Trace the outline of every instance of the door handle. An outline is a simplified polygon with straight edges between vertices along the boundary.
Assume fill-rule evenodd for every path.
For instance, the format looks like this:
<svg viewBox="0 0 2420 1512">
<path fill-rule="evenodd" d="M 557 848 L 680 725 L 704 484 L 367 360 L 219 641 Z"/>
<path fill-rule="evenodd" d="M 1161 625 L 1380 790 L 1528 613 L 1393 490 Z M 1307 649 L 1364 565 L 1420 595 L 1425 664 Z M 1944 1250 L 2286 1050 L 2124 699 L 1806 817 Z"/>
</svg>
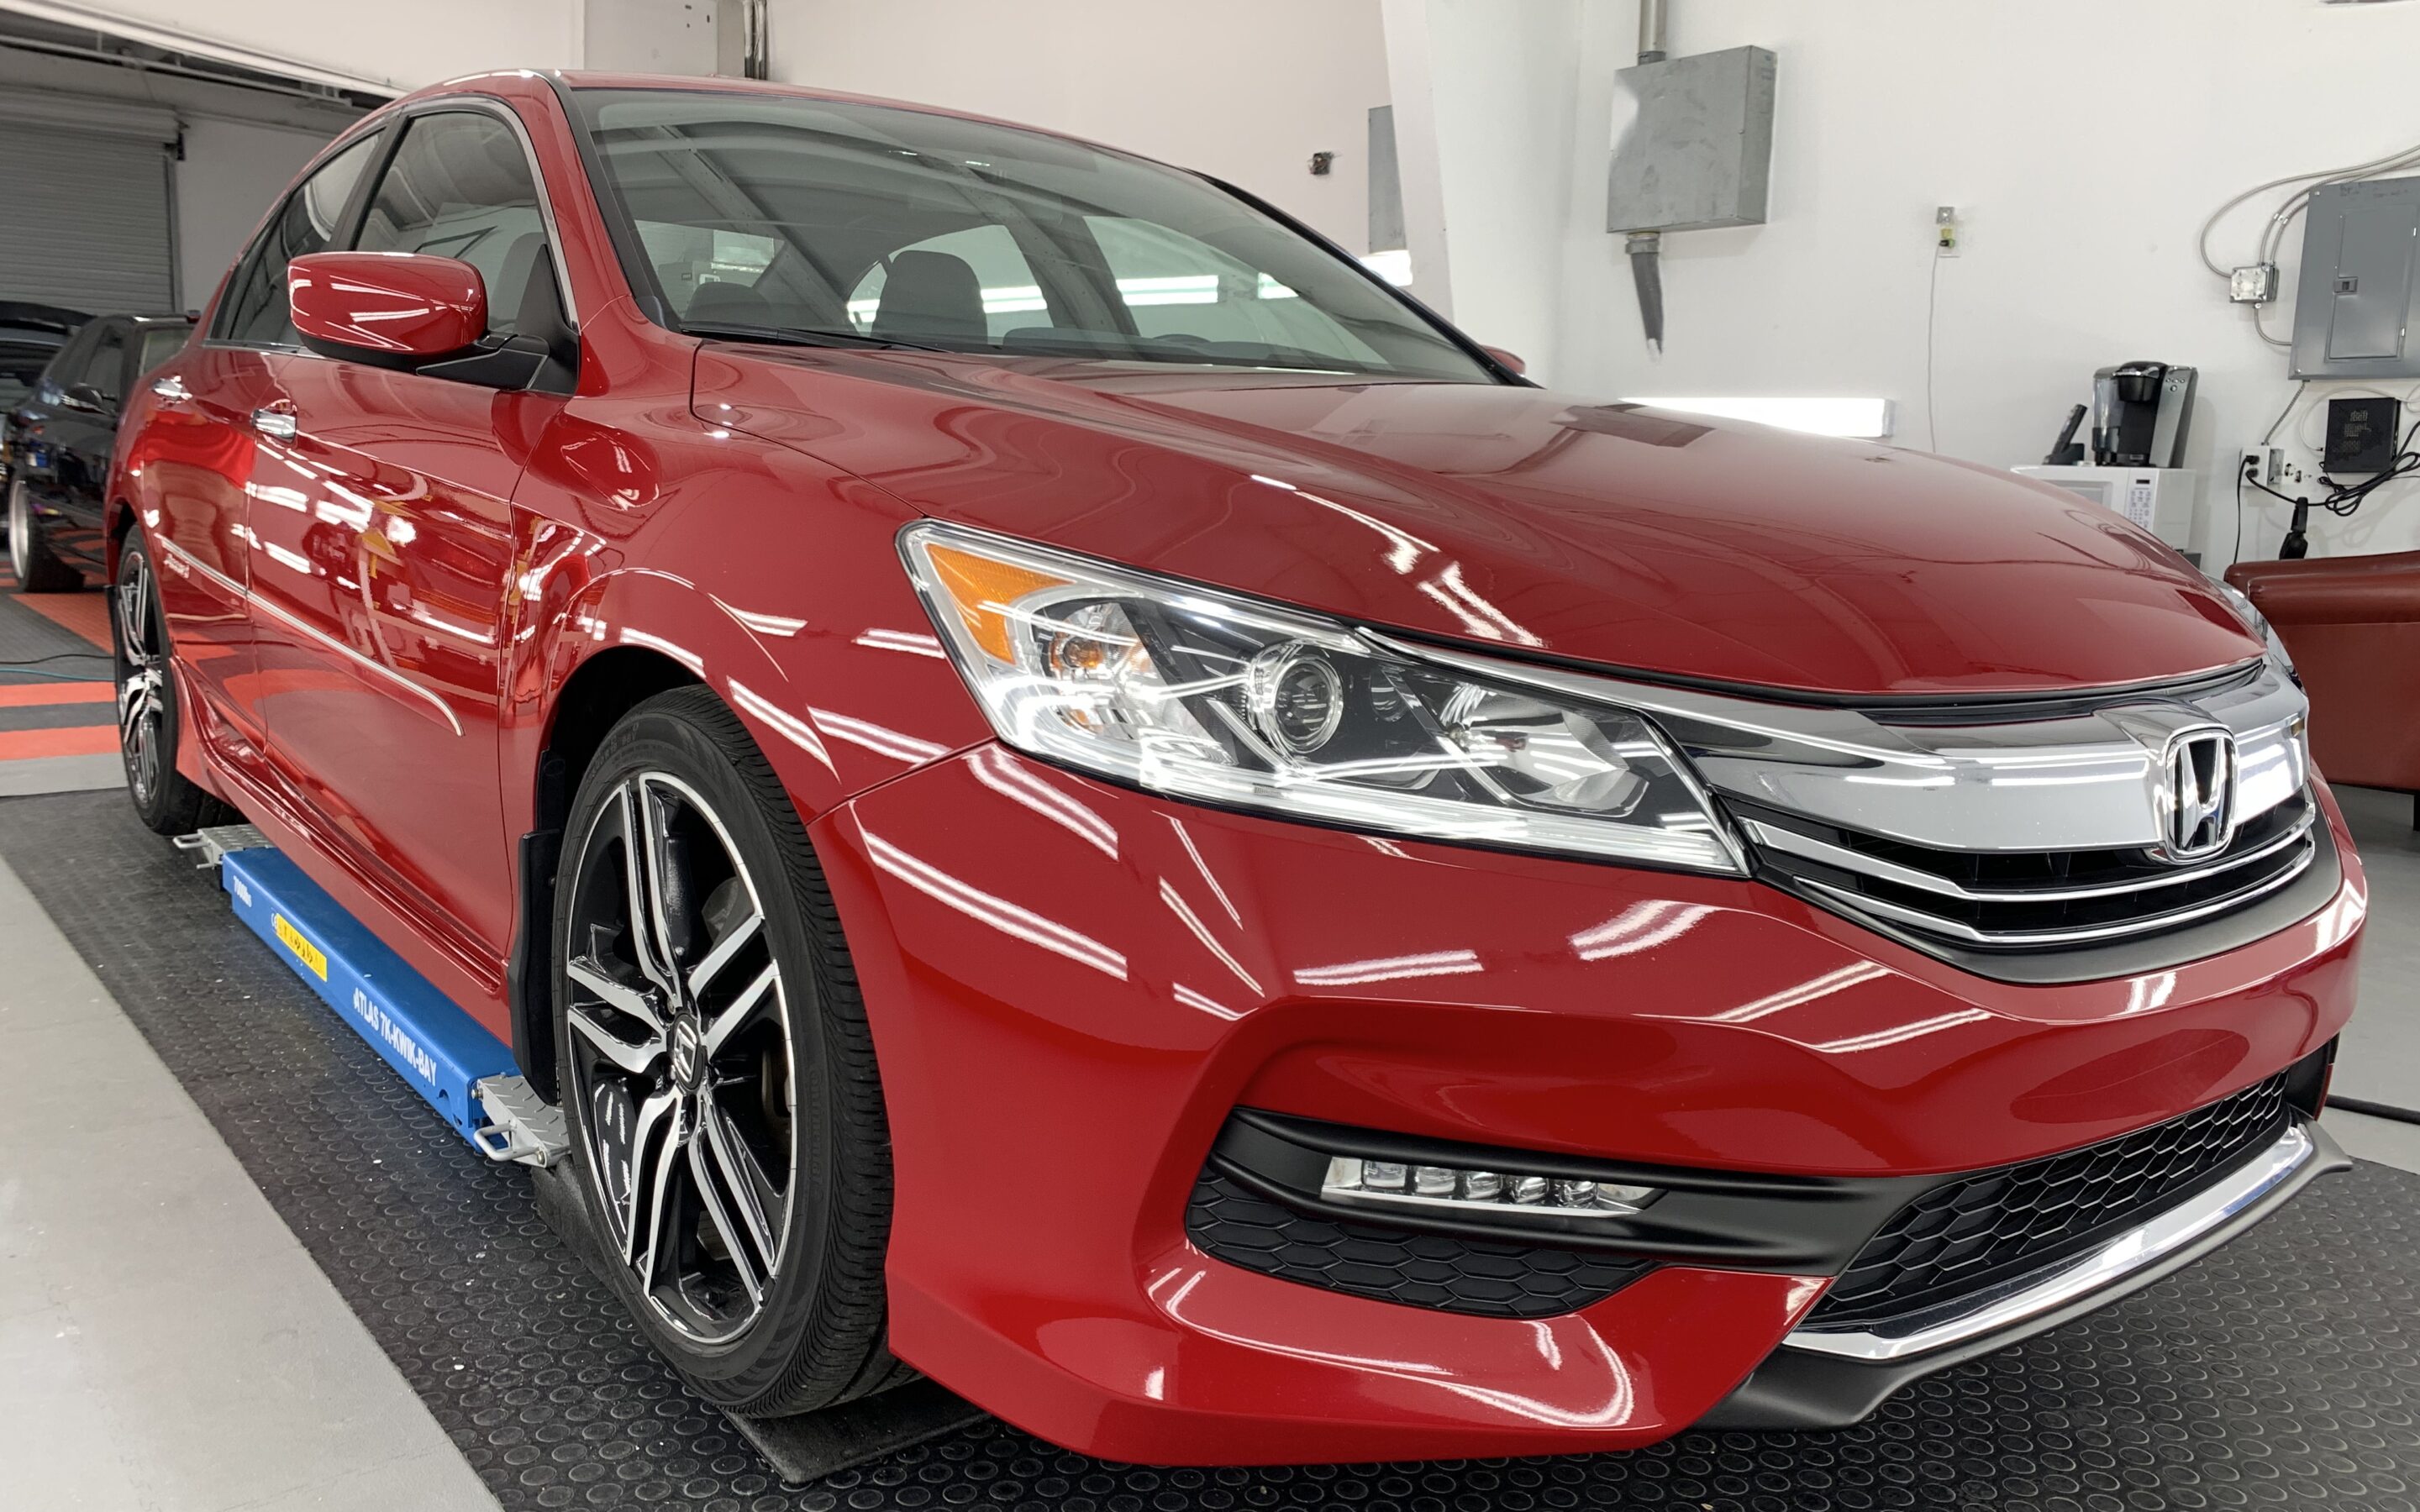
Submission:
<svg viewBox="0 0 2420 1512">
<path fill-rule="evenodd" d="M 297 436 L 299 428 L 297 418 L 291 408 L 283 404 L 257 409 L 252 413 L 251 420 L 254 428 L 263 436 L 281 440 L 292 440 Z"/>
<path fill-rule="evenodd" d="M 178 375 L 168 375 L 155 380 L 150 386 L 153 394 L 167 403 L 177 403 L 191 399 L 191 392 Z"/>
</svg>

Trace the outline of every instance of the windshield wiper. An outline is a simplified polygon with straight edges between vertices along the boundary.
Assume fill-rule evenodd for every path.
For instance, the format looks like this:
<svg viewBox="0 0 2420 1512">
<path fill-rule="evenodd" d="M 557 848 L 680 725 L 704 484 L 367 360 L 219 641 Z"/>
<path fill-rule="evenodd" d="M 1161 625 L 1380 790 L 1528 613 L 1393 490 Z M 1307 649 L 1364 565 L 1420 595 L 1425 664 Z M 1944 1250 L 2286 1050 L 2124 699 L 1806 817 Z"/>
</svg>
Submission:
<svg viewBox="0 0 2420 1512">
<path fill-rule="evenodd" d="M 871 335 L 848 330 L 765 326 L 729 323 L 683 321 L 682 328 L 685 333 L 807 347 L 903 349 L 952 354 L 970 354 L 973 350 Z"/>
</svg>

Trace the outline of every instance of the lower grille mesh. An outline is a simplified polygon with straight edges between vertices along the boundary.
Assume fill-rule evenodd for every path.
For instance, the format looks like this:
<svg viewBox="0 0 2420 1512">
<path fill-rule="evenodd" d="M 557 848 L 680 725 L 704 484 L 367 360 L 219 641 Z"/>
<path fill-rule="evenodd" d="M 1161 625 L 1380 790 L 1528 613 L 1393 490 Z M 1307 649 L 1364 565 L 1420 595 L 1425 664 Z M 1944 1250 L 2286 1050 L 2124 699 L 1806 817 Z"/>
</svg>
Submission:
<svg viewBox="0 0 2420 1512">
<path fill-rule="evenodd" d="M 1946 1182 L 1905 1207 L 1863 1248 L 1809 1317 L 1808 1327 L 1840 1329 L 1897 1319 L 2086 1249 L 2100 1239 L 2146 1220 L 2174 1198 L 2278 1136 L 2288 1118 L 2287 1074 L 2281 1073 L 2233 1096 L 2144 1131 L 2073 1152 Z"/>
<path fill-rule="evenodd" d="M 1187 1231 L 1194 1245 L 1214 1257 L 1272 1276 L 1382 1301 L 1472 1315 L 1528 1319 L 1567 1314 L 1599 1302 L 1650 1269 L 1649 1265 L 1569 1250 L 1544 1249 L 1443 1235 L 1410 1232 L 1303 1214 L 1264 1199 L 1214 1168 L 1203 1170 L 1187 1205 Z"/>
</svg>

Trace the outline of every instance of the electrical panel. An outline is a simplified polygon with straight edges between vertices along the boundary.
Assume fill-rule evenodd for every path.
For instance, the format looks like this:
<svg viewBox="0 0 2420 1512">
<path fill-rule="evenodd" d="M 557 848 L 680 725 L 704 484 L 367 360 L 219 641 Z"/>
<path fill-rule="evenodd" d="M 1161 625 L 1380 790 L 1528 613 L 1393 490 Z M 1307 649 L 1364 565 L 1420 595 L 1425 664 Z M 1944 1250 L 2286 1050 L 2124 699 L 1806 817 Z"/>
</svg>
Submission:
<svg viewBox="0 0 2420 1512">
<path fill-rule="evenodd" d="M 2325 185 L 2314 193 L 2308 204 L 2294 320 L 2291 373 L 2294 378 L 2420 378 L 2420 353 L 2411 337 L 2420 320 L 2420 281 L 2415 281 L 2415 253 L 2420 253 L 2420 177 Z"/>
<path fill-rule="evenodd" d="M 1613 145 L 1606 229 L 1616 233 L 1680 230 L 1762 224 L 1766 219 L 1776 75 L 1776 54 L 1763 48 L 1744 47 L 1637 65 L 1617 73 L 1617 87 L 1636 111 Z M 1621 120 L 1627 107 L 1618 100 L 1616 120 Z"/>
</svg>

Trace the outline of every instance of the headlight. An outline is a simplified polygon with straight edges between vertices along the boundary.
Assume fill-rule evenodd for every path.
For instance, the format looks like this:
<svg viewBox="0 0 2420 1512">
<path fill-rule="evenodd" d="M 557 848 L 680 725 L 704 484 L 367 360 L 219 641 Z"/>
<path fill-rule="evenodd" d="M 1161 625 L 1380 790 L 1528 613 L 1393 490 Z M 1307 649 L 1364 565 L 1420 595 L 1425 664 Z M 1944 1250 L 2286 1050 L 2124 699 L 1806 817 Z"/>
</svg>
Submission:
<svg viewBox="0 0 2420 1512">
<path fill-rule="evenodd" d="M 2289 675 L 2294 673 L 2293 662 L 2281 639 L 2268 620 L 2248 596 L 2229 584 L 2213 579 L 2213 585 L 2234 609 L 2248 628 L 2263 640 L 2270 655 Z"/>
<path fill-rule="evenodd" d="M 1742 867 L 1697 782 L 1658 731 L 1638 714 L 1481 681 L 1386 653 L 1332 621 L 929 521 L 902 532 L 907 565 L 955 663 L 1003 742 L 1037 757 L 1180 797 L 1357 828 L 1730 872 Z"/>
</svg>

